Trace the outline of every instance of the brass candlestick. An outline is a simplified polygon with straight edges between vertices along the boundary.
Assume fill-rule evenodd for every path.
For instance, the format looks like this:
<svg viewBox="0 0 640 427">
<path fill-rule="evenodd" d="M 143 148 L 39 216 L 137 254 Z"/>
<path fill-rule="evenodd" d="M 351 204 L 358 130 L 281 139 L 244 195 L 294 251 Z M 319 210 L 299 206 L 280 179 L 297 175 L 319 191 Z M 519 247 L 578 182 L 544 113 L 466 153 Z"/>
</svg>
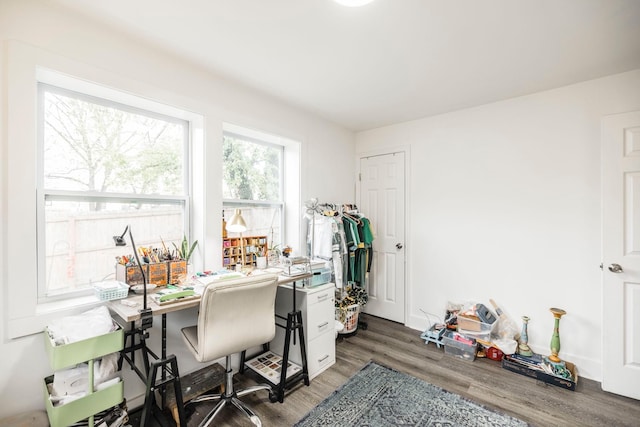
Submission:
<svg viewBox="0 0 640 427">
<path fill-rule="evenodd" d="M 554 329 L 550 345 L 551 354 L 548 358 L 551 362 L 558 363 L 562 362 L 558 356 L 561 346 L 560 344 L 559 327 L 560 318 L 567 313 L 565 310 L 557 308 L 549 308 L 554 317 Z"/>
</svg>

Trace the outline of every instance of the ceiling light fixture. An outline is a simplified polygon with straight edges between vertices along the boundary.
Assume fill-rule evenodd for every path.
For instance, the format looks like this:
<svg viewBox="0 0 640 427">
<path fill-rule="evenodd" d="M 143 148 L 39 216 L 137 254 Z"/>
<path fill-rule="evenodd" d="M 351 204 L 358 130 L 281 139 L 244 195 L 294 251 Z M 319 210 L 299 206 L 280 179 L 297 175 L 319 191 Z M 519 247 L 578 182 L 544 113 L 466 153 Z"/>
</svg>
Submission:
<svg viewBox="0 0 640 427">
<path fill-rule="evenodd" d="M 373 1 L 374 0 L 333 0 L 336 2 L 341 5 L 349 7 L 358 7 L 363 6 Z"/>
</svg>

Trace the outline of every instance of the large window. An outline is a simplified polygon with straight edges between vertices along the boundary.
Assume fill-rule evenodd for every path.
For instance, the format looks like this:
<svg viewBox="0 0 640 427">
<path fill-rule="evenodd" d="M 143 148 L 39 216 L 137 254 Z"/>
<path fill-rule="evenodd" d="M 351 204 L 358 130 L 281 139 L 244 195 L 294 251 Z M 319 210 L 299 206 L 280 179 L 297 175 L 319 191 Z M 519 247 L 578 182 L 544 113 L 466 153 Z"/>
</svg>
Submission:
<svg viewBox="0 0 640 427">
<path fill-rule="evenodd" d="M 114 247 L 113 236 L 122 234 L 126 226 L 130 226 L 138 247 L 173 248 L 172 243 L 180 241 L 189 228 L 189 122 L 132 106 L 41 83 L 39 89 L 38 243 L 38 300 L 67 297 L 91 290 L 91 283 L 112 277 L 115 271 L 116 256 L 133 254 L 128 237 L 126 247 Z"/>
<path fill-rule="evenodd" d="M 225 131 L 223 138 L 223 195 L 224 217 L 229 221 L 236 208 L 240 209 L 249 229 L 242 234 L 247 236 L 266 235 L 270 247 L 281 244 L 283 240 L 284 207 L 285 203 L 283 182 L 284 170 L 284 145 L 273 142 L 273 138 L 261 134 L 248 135 L 249 131 L 241 131 L 235 132 Z"/>
</svg>

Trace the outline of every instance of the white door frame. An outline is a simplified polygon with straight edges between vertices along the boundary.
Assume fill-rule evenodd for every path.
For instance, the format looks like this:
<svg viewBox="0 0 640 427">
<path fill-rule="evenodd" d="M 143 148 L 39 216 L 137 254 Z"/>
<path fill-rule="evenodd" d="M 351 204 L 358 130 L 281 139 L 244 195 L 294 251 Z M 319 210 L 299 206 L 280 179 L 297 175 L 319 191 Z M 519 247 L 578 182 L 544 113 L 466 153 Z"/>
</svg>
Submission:
<svg viewBox="0 0 640 427">
<path fill-rule="evenodd" d="M 640 254 L 640 242 L 637 236 L 638 218 L 638 206 L 640 158 L 640 111 L 607 115 L 601 119 L 602 179 L 602 274 L 603 316 L 602 389 L 636 399 L 640 399 L 638 384 L 640 377 L 640 360 L 637 317 L 640 309 Z"/>
<path fill-rule="evenodd" d="M 409 273 L 411 271 L 410 264 L 409 250 L 412 246 L 410 237 L 411 235 L 407 226 L 410 218 L 410 209 L 411 201 L 409 195 L 411 194 L 410 187 L 410 168 L 411 162 L 409 145 L 402 145 L 395 147 L 388 147 L 360 152 L 356 152 L 355 160 L 356 166 L 355 170 L 360 174 L 360 162 L 362 158 L 376 156 L 389 155 L 400 152 L 404 153 L 405 159 L 404 177 L 405 183 L 405 214 L 403 220 L 405 224 L 404 230 L 405 234 L 403 243 L 405 252 L 404 275 L 404 320 L 403 324 L 406 325 L 410 316 L 409 309 L 409 302 L 412 296 L 411 291 L 411 287 L 407 285 L 412 282 Z M 356 196 L 355 200 L 360 201 L 361 193 L 361 182 L 356 175 Z"/>
</svg>

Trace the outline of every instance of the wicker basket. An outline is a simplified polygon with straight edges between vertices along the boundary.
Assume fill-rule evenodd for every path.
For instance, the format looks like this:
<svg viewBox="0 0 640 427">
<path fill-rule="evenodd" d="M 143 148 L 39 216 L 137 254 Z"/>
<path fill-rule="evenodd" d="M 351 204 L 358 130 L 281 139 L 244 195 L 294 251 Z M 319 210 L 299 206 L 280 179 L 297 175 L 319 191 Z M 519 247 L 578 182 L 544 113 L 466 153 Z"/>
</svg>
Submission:
<svg viewBox="0 0 640 427">
<path fill-rule="evenodd" d="M 342 334 L 346 334 L 354 332 L 357 328 L 358 324 L 358 317 L 360 308 L 359 304 L 352 304 L 347 307 L 346 310 L 336 307 L 336 319 L 340 321 L 344 325 L 344 329 L 338 333 Z"/>
</svg>

